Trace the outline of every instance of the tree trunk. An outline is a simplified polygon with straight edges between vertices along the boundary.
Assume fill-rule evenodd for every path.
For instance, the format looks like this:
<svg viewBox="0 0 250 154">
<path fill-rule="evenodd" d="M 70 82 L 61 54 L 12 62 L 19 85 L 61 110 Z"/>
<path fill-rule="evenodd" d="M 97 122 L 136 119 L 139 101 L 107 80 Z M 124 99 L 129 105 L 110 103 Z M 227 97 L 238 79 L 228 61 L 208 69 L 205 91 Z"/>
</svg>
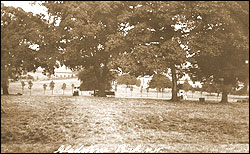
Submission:
<svg viewBox="0 0 250 154">
<path fill-rule="evenodd" d="M 99 83 L 99 88 L 98 91 L 99 89 L 98 93 L 98 97 L 106 97 L 105 90 L 105 83 L 103 83 L 105 81 L 99 81 L 102 82 L 102 83 Z"/>
<path fill-rule="evenodd" d="M 225 90 L 223 90 L 222 93 L 222 97 L 221 102 L 223 103 L 227 103 L 228 101 L 228 92 Z"/>
<path fill-rule="evenodd" d="M 3 89 L 3 95 L 9 95 L 8 88 L 8 76 L 6 70 L 4 66 L 2 66 L 1 69 L 2 69 L 1 72 L 2 73 L 1 76 L 1 86 Z"/>
<path fill-rule="evenodd" d="M 228 92 L 227 85 L 223 85 L 222 92 L 222 96 L 221 103 L 227 103 L 228 101 Z"/>
<path fill-rule="evenodd" d="M 232 81 L 230 79 L 226 78 L 224 78 L 222 88 L 222 96 L 221 103 L 228 103 L 228 97 L 229 91 L 231 87 L 230 81 Z"/>
<path fill-rule="evenodd" d="M 171 101 L 178 101 L 177 94 L 177 83 L 176 70 L 174 65 L 171 69 L 172 79 L 172 96 Z"/>
<path fill-rule="evenodd" d="M 3 95 L 9 95 L 8 88 L 8 86 L 7 81 L 3 81 L 2 87 L 3 89 Z"/>
<path fill-rule="evenodd" d="M 106 65 L 104 65 L 101 71 L 102 72 L 96 72 L 96 74 L 101 74 L 97 76 L 97 78 L 99 83 L 99 87 L 98 91 L 99 89 L 98 96 L 101 97 L 106 97 L 106 95 L 105 91 L 107 87 L 106 86 L 107 81 L 108 83 L 107 79 L 108 71 L 109 71 Z M 97 71 L 100 69 L 96 69 Z"/>
</svg>

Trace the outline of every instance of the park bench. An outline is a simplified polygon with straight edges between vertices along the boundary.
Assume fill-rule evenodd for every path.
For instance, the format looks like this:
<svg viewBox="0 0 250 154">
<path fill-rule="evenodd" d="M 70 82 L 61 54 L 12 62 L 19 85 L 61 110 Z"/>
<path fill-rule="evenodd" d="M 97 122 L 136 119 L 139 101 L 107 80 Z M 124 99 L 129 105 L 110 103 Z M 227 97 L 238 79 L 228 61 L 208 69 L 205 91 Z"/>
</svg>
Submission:
<svg viewBox="0 0 250 154">
<path fill-rule="evenodd" d="M 115 96 L 115 92 L 111 91 L 106 91 L 105 93 L 106 95 Z"/>
<path fill-rule="evenodd" d="M 249 98 L 245 98 L 243 99 L 237 100 L 237 102 L 249 102 Z"/>
<path fill-rule="evenodd" d="M 115 96 L 115 92 L 111 91 L 105 91 L 105 94 L 108 96 Z M 98 96 L 99 92 L 98 90 L 95 90 L 94 93 L 89 93 L 93 96 Z"/>
</svg>

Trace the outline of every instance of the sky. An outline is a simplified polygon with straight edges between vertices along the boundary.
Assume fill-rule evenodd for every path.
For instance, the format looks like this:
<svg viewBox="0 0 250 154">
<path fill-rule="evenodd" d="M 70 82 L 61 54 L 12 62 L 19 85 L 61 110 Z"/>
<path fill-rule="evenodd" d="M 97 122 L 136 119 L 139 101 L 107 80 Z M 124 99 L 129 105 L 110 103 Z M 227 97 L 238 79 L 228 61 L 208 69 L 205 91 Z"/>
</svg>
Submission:
<svg viewBox="0 0 250 154">
<path fill-rule="evenodd" d="M 33 1 L 1 1 L 1 3 L 2 3 L 6 6 L 12 6 L 17 8 L 18 7 L 24 8 L 23 9 L 24 11 L 29 12 L 33 12 L 35 14 L 44 13 L 42 14 L 47 14 L 46 11 L 47 11 L 46 7 L 42 6 L 40 6 L 37 4 L 32 6 L 30 3 L 35 2 Z M 36 2 L 40 2 L 38 1 L 36 1 Z"/>
</svg>

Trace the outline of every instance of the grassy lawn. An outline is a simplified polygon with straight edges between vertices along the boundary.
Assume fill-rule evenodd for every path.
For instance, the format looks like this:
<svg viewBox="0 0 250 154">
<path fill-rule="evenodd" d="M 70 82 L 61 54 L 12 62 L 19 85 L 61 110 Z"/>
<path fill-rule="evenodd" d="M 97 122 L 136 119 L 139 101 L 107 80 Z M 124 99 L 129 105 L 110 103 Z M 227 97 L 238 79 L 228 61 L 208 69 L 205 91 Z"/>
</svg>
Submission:
<svg viewBox="0 0 250 154">
<path fill-rule="evenodd" d="M 33 85 L 30 94 L 30 89 L 28 89 L 28 84 L 26 80 L 25 82 L 25 86 L 24 90 L 23 95 L 39 96 L 63 96 L 63 91 L 61 88 L 63 83 L 66 83 L 66 89 L 64 92 L 64 96 L 72 96 L 72 86 L 71 88 L 72 83 L 76 86 L 80 86 L 80 81 L 76 78 L 70 78 L 68 79 L 54 79 L 53 81 L 55 82 L 55 87 L 53 91 L 53 95 L 52 95 L 52 91 L 50 89 L 49 84 L 52 80 L 46 80 L 43 81 L 39 80 L 33 81 Z M 149 90 L 148 94 L 144 86 L 142 93 L 140 93 L 140 88 L 136 86 L 134 86 L 132 93 L 129 88 L 126 88 L 126 85 L 118 85 L 117 89 L 118 89 L 115 93 L 115 97 L 120 98 L 132 98 L 161 99 L 170 100 L 171 98 L 171 89 L 165 89 L 164 93 L 157 93 L 156 89 L 149 89 Z M 217 96 L 217 94 L 211 96 L 207 93 L 203 91 L 203 94 L 197 91 L 193 94 L 190 90 L 188 93 L 187 91 L 187 100 L 192 101 L 198 101 L 200 97 L 203 97 L 207 101 L 219 102 L 221 99 L 221 95 Z M 21 81 L 16 81 L 18 82 L 10 82 L 9 90 L 10 94 L 13 94 L 22 93 Z M 249 98 L 249 96 L 242 96 L 230 95 L 228 96 L 229 102 L 237 102 L 237 100 L 241 100 L 245 98 Z M 82 91 L 79 95 L 86 96 L 90 96 L 89 91 Z M 44 94 L 43 85 L 43 84 L 47 84 L 47 88 Z M 2 90 L 1 88 L 1 92 L 2 94 Z M 114 90 L 114 85 L 113 88 Z"/>
<path fill-rule="evenodd" d="M 49 96 L 24 95 L 20 96 L 1 96 L 1 102 L 5 113 L 1 114 L 1 152 L 54 152 L 62 145 L 70 145 L 73 147 L 84 146 L 85 148 L 92 147 L 104 152 L 115 152 L 119 146 L 123 145 L 127 147 L 136 148 L 138 145 L 143 153 L 147 147 L 154 149 L 160 148 L 160 152 L 249 152 L 249 103 L 234 103 L 222 104 L 214 102 L 209 102 L 201 103 L 193 101 L 179 102 L 171 102 L 164 100 L 121 98 L 99 98 L 87 96 Z"/>
</svg>

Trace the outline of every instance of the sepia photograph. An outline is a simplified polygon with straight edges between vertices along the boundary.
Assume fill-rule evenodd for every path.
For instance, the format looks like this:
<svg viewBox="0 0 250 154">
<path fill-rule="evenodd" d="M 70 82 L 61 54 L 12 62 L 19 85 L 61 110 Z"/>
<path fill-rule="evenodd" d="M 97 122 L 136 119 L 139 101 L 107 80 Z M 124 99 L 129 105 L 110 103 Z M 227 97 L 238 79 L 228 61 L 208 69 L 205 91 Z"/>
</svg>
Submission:
<svg viewBox="0 0 250 154">
<path fill-rule="evenodd" d="M 249 153 L 249 1 L 1 1 L 1 153 Z"/>
</svg>

